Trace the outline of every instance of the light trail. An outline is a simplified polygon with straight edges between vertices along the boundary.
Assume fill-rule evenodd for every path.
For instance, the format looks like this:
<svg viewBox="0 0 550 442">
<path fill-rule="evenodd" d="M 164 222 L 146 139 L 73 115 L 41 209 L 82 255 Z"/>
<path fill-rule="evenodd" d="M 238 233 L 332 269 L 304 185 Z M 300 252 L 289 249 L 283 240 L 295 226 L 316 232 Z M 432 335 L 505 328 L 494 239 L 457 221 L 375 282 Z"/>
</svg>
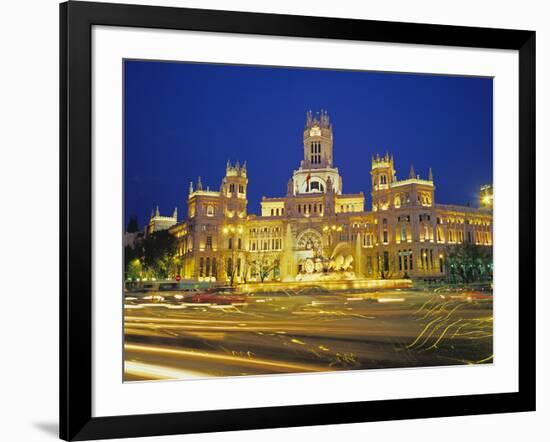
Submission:
<svg viewBox="0 0 550 442">
<path fill-rule="evenodd" d="M 187 378 L 196 378 L 211 377 L 208 374 L 196 371 L 185 370 L 159 365 L 138 362 L 130 361 L 125 361 L 124 366 L 125 374 L 145 378 L 143 379 L 162 380 L 171 380 Z"/>
<path fill-rule="evenodd" d="M 251 365 L 265 368 L 276 369 L 285 372 L 289 371 L 300 372 L 306 371 L 311 372 L 327 371 L 326 367 L 293 363 L 289 363 L 282 361 L 277 361 L 265 359 L 255 359 L 204 352 L 205 351 L 195 351 L 155 346 L 132 344 L 125 344 L 125 350 L 130 351 L 168 356 L 174 356 L 182 358 L 186 358 L 205 359 L 220 362 L 227 362 L 237 364 Z"/>
</svg>

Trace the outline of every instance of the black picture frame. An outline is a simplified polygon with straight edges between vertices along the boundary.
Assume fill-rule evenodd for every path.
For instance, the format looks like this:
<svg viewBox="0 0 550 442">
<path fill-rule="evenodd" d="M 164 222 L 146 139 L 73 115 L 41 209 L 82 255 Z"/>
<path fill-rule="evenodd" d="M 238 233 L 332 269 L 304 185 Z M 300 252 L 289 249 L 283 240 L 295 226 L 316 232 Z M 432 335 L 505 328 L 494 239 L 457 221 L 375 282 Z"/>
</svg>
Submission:
<svg viewBox="0 0 550 442">
<path fill-rule="evenodd" d="M 314 425 L 528 411 L 535 409 L 535 32 L 531 31 L 436 25 L 206 10 L 69 1 L 60 5 L 60 394 L 60 438 L 67 440 L 83 440 Z M 351 40 L 517 50 L 519 54 L 519 228 L 521 232 L 519 246 L 519 276 L 521 283 L 519 298 L 519 392 L 342 403 L 157 414 L 92 417 L 92 137 L 91 30 L 94 25 L 168 29 Z"/>
</svg>

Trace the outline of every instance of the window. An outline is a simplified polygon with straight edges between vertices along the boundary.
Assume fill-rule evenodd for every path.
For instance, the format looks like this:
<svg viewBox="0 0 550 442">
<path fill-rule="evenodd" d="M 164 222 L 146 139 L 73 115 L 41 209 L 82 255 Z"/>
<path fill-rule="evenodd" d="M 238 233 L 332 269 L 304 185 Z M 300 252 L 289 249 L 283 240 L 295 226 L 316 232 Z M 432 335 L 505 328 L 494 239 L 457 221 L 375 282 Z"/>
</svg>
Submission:
<svg viewBox="0 0 550 442">
<path fill-rule="evenodd" d="M 380 184 L 383 185 L 387 184 L 387 176 L 385 175 L 381 175 L 380 178 Z"/>
<path fill-rule="evenodd" d="M 233 247 L 233 238 L 228 238 L 228 249 L 232 249 Z"/>
<path fill-rule="evenodd" d="M 211 276 L 216 277 L 217 275 L 217 270 L 216 259 L 214 256 L 212 259 L 211 274 Z"/>
<path fill-rule="evenodd" d="M 236 192 L 235 191 L 235 184 L 230 184 L 229 187 L 229 191 L 232 193 Z"/>
<path fill-rule="evenodd" d="M 203 277 L 204 275 L 204 259 L 202 256 L 199 260 L 199 277 Z"/>
<path fill-rule="evenodd" d="M 210 259 L 208 256 L 206 259 L 206 272 L 205 270 L 206 276 L 210 276 Z"/>
<path fill-rule="evenodd" d="M 389 252 L 385 251 L 383 254 L 383 266 L 385 272 L 389 271 Z"/>
<path fill-rule="evenodd" d="M 242 246 L 242 239 L 240 238 L 238 238 L 237 242 L 237 246 L 238 250 L 241 250 Z"/>
<path fill-rule="evenodd" d="M 212 205 L 208 205 L 207 208 L 207 216 L 214 216 L 214 206 Z"/>
<path fill-rule="evenodd" d="M 387 244 L 388 242 L 388 232 L 389 231 L 385 230 L 383 232 L 383 240 L 384 244 Z"/>
<path fill-rule="evenodd" d="M 240 184 L 239 187 L 239 193 L 243 194 L 244 192 L 244 185 Z"/>
<path fill-rule="evenodd" d="M 368 255 L 370 256 L 367 256 L 367 260 L 366 264 L 367 270 L 367 275 L 371 275 L 372 273 L 372 256 Z"/>
<path fill-rule="evenodd" d="M 315 164 L 319 164 L 321 161 L 321 154 L 320 156 L 321 150 L 321 143 L 319 142 L 312 142 L 310 148 L 311 146 L 310 154 L 311 152 L 311 163 Z"/>
<path fill-rule="evenodd" d="M 401 229 L 401 241 L 404 242 L 407 240 L 407 230 L 405 226 L 404 225 Z"/>
<path fill-rule="evenodd" d="M 212 248 L 212 236 L 207 236 L 206 239 L 206 250 L 211 250 Z"/>
</svg>

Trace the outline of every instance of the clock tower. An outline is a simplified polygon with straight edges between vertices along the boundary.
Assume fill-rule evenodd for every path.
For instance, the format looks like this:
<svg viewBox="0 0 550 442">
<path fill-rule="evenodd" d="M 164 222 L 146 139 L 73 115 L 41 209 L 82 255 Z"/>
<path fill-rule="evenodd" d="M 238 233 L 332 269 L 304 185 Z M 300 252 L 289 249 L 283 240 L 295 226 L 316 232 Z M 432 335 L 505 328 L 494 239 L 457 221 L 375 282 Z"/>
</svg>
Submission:
<svg viewBox="0 0 550 442">
<path fill-rule="evenodd" d="M 327 193 L 327 182 L 330 177 L 330 183 L 335 194 L 341 194 L 342 190 L 342 181 L 337 168 L 333 167 L 333 130 L 328 113 L 323 110 L 314 116 L 310 110 L 306 115 L 306 122 L 303 133 L 303 159 L 300 164 L 300 168 L 294 171 L 292 180 L 293 195 L 303 194 L 322 193 Z"/>
</svg>

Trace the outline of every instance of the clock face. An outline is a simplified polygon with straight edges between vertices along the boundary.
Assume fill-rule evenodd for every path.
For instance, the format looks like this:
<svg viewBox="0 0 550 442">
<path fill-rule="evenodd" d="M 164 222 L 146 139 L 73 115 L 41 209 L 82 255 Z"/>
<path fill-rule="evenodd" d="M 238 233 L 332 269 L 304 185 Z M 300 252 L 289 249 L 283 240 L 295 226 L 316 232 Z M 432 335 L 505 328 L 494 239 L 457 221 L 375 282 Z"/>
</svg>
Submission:
<svg viewBox="0 0 550 442">
<path fill-rule="evenodd" d="M 316 136 L 321 136 L 321 130 L 320 128 L 315 126 L 310 129 L 310 135 L 311 137 Z"/>
</svg>

